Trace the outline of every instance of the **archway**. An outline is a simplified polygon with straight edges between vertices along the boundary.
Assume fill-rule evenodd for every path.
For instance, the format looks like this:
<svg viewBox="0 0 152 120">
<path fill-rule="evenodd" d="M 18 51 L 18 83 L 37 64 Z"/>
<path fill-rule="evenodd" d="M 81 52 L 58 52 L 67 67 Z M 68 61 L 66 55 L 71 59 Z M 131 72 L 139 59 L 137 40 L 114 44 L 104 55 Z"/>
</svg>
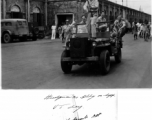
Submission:
<svg viewBox="0 0 152 120">
<path fill-rule="evenodd" d="M 41 13 L 41 12 L 40 8 L 36 7 L 33 9 L 33 13 Z"/>
<path fill-rule="evenodd" d="M 39 7 L 35 7 L 33 10 L 33 22 L 34 26 L 42 26 L 44 21 L 43 18 L 43 14 L 41 13 L 41 9 Z"/>
<path fill-rule="evenodd" d="M 12 6 L 10 12 L 11 10 L 11 18 L 23 18 L 23 15 L 19 6 L 18 5 L 14 5 Z"/>
</svg>

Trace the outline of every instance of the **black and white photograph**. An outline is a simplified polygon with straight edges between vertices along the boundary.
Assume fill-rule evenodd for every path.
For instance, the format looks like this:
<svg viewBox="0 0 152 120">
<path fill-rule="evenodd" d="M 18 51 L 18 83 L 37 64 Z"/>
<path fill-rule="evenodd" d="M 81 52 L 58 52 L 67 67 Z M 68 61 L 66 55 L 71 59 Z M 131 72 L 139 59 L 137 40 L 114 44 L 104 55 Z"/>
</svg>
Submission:
<svg viewBox="0 0 152 120">
<path fill-rule="evenodd" d="M 1 0 L 1 38 L 2 46 L 1 44 L 2 56 L 2 89 L 88 89 L 139 88 L 152 88 L 151 73 L 152 73 L 151 52 L 151 0 Z"/>
<path fill-rule="evenodd" d="M 0 65 L 1 78 L 0 85 L 0 101 L 1 111 L 0 120 L 152 120 L 151 112 L 152 104 L 151 105 L 152 97 L 152 52 L 151 48 L 152 44 L 151 4 L 152 0 L 1 0 L 0 4 L 1 8 L 1 13 L 0 17 L 1 23 L 1 29 L 0 34 L 1 38 Z"/>
</svg>

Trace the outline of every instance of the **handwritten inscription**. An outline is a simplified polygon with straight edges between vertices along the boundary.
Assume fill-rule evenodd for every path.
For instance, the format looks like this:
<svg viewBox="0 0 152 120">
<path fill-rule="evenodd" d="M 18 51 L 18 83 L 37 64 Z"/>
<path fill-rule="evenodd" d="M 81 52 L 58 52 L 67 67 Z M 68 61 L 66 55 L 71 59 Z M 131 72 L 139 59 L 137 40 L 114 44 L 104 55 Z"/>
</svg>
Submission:
<svg viewBox="0 0 152 120">
<path fill-rule="evenodd" d="M 85 99 L 89 100 L 95 97 L 94 95 L 90 94 L 86 95 L 82 95 L 84 96 L 80 97 L 81 99 Z"/>
<path fill-rule="evenodd" d="M 109 93 L 104 95 L 100 95 L 94 96 L 96 95 L 90 94 L 84 95 L 79 97 L 74 95 L 70 96 L 59 96 L 61 95 L 57 96 L 49 95 L 44 98 L 44 100 L 48 100 L 51 99 L 55 101 L 62 99 L 70 99 L 68 98 L 73 99 L 79 99 L 77 98 L 83 99 L 87 99 L 87 101 L 92 99 L 96 97 L 103 97 L 110 98 L 115 97 L 115 94 L 111 94 Z"/>
<path fill-rule="evenodd" d="M 70 109 L 72 108 L 76 110 L 73 111 L 73 113 L 77 111 L 81 108 L 83 107 L 81 106 L 74 105 L 67 108 Z"/>
<path fill-rule="evenodd" d="M 86 117 L 78 118 L 76 117 L 72 119 L 71 118 L 65 119 L 68 120 L 84 120 L 90 117 L 87 115 L 84 116 Z M 94 114 L 91 118 L 95 118 L 100 116 L 102 113 L 96 113 L 98 114 Z"/>
<path fill-rule="evenodd" d="M 65 104 L 61 105 L 56 105 L 52 108 L 55 109 L 57 108 L 62 109 L 62 107 L 67 106 L 65 105 L 70 105 L 68 104 Z"/>
<path fill-rule="evenodd" d="M 56 101 L 60 99 L 67 98 L 72 98 L 77 99 L 79 97 L 72 95 L 74 96 L 62 96 L 58 95 L 60 96 L 55 96 L 55 97 L 51 95 L 49 95 L 43 99 L 46 99 L 44 100 L 52 99 Z"/>
<path fill-rule="evenodd" d="M 99 119 L 103 117 L 107 114 L 107 108 L 106 110 L 105 108 L 106 112 L 104 112 L 104 108 L 108 107 L 109 108 L 112 104 L 112 109 L 114 108 L 113 106 L 113 102 L 114 98 L 111 102 L 109 100 L 116 97 L 115 94 L 107 93 L 105 94 L 86 94 L 77 96 L 75 95 L 60 95 L 54 96 L 51 94 L 45 97 L 44 100 L 53 100 L 55 104 L 53 104 L 53 110 L 57 110 L 55 112 L 62 109 L 64 112 L 64 110 L 69 112 L 70 113 L 64 115 L 68 115 L 66 119 L 64 120 L 79 120 L 92 119 L 96 120 L 96 118 Z M 84 117 L 79 117 L 78 112 L 82 114 L 80 115 L 84 115 Z M 92 110 L 87 113 L 85 111 L 89 109 Z M 108 99 L 110 99 L 106 102 L 110 102 L 110 104 L 105 102 L 107 98 Z M 69 117 L 71 114 L 75 116 L 72 118 Z M 77 106 L 76 104 L 76 100 L 78 104 Z M 102 114 L 106 114 L 104 115 L 102 117 Z M 97 112 L 97 113 L 94 114 L 94 112 Z M 71 103 L 70 101 L 72 101 L 72 105 Z M 87 101 L 88 103 L 88 104 L 86 103 Z M 97 106 L 99 105 L 100 107 Z M 102 112 L 100 111 L 103 110 Z M 93 113 L 89 113 L 92 112 L 93 112 Z M 97 101 L 97 105 L 96 103 Z M 100 108 L 101 106 L 101 110 Z M 80 102 L 81 101 L 83 102 Z M 92 104 L 94 105 L 91 105 Z M 103 112 L 105 113 L 102 113 Z"/>
<path fill-rule="evenodd" d="M 64 107 L 65 107 L 68 109 L 74 109 L 73 113 L 74 113 L 83 107 L 81 106 L 74 105 L 70 106 L 70 104 L 64 104 L 62 105 L 56 105 L 52 108 L 54 109 L 58 109 L 56 108 L 61 109 Z M 70 107 L 68 107 L 68 106 L 69 106 Z M 67 107 L 66 107 L 66 106 L 67 106 Z"/>
<path fill-rule="evenodd" d="M 103 113 L 97 113 L 99 114 L 95 114 L 91 117 L 93 118 L 98 117 Z"/>
</svg>

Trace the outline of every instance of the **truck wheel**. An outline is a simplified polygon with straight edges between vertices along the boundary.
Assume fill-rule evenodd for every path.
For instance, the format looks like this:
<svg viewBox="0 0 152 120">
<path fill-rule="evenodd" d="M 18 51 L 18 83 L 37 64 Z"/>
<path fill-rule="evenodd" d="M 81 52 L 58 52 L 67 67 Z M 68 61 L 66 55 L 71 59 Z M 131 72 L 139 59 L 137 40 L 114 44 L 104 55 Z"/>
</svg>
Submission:
<svg viewBox="0 0 152 120">
<path fill-rule="evenodd" d="M 62 58 L 67 57 L 68 57 L 67 52 L 64 50 L 61 56 L 61 65 L 62 71 L 66 74 L 70 73 L 72 68 L 72 64 L 70 62 L 66 61 L 62 61 Z"/>
<path fill-rule="evenodd" d="M 110 70 L 110 55 L 108 50 L 105 50 L 101 52 L 99 59 L 99 63 L 101 71 L 102 76 L 103 75 L 107 74 Z"/>
<path fill-rule="evenodd" d="M 121 63 L 122 55 L 121 48 L 119 48 L 117 54 L 115 55 L 115 59 L 116 63 Z"/>
<path fill-rule="evenodd" d="M 2 43 L 8 43 L 12 42 L 12 39 L 10 34 L 6 32 L 6 33 L 3 34 L 2 39 Z"/>
</svg>

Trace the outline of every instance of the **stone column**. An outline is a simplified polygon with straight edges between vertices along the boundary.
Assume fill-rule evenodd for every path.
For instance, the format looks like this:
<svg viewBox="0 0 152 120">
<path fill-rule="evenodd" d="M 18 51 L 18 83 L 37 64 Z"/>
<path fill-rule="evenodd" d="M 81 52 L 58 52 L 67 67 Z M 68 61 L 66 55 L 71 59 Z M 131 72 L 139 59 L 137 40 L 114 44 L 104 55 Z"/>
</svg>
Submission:
<svg viewBox="0 0 152 120">
<path fill-rule="evenodd" d="M 114 11 L 114 20 L 116 18 L 115 14 L 116 10 L 115 5 L 113 11 L 114 9 L 113 13 Z"/>
<path fill-rule="evenodd" d="M 45 26 L 47 26 L 47 18 L 48 14 L 47 11 L 48 13 L 47 8 L 47 0 L 45 0 Z"/>
<path fill-rule="evenodd" d="M 108 21 L 110 21 L 110 5 L 108 5 Z"/>
<path fill-rule="evenodd" d="M 120 15 L 121 11 L 120 7 L 119 6 L 118 12 Z"/>
<path fill-rule="evenodd" d="M 2 5 L 3 3 L 2 7 L 3 5 L 3 14 L 2 18 L 5 19 L 6 17 L 6 1 L 4 0 L 3 1 Z"/>
<path fill-rule="evenodd" d="M 26 19 L 28 22 L 28 1 L 26 0 L 25 3 L 25 11 Z"/>
<path fill-rule="evenodd" d="M 104 2 L 102 2 L 102 11 L 104 11 Z"/>
</svg>

